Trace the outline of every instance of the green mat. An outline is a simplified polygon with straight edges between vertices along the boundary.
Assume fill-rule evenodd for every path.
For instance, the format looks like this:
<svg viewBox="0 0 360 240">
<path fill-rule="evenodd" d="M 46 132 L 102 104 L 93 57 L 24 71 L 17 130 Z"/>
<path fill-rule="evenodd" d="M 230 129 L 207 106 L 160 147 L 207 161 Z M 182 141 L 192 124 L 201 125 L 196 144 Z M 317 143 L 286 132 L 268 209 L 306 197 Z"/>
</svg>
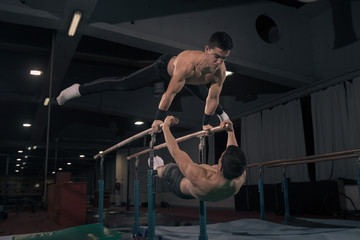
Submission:
<svg viewBox="0 0 360 240">
<path fill-rule="evenodd" d="M 13 240 L 62 240 L 67 239 L 72 240 L 70 239 L 83 240 L 114 240 L 121 239 L 121 233 L 113 230 L 108 229 L 99 224 L 90 224 L 86 225 L 83 225 L 52 232 L 41 233 L 16 236 L 13 237 Z"/>
</svg>

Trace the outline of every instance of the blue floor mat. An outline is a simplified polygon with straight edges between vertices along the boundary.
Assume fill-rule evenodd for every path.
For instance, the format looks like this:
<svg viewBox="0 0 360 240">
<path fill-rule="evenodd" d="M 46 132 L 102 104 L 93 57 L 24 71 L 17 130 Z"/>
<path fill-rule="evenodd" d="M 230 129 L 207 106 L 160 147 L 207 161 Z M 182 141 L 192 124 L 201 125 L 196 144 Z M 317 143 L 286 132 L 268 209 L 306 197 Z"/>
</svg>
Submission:
<svg viewBox="0 0 360 240">
<path fill-rule="evenodd" d="M 208 224 L 207 229 L 208 239 L 225 240 L 241 239 L 242 240 L 262 240 L 266 239 L 283 240 L 281 239 L 302 240 L 304 239 L 309 240 L 336 240 L 340 239 L 345 240 L 360 240 L 360 225 L 358 221 L 343 222 L 347 227 L 325 228 L 314 228 L 294 226 L 279 224 L 261 220 L 253 219 L 245 219 L 231 222 L 212 224 Z M 199 226 L 183 226 L 177 227 L 157 226 L 155 232 L 155 233 L 161 240 L 194 239 L 194 240 L 199 238 Z M 340 225 L 339 220 L 337 220 L 335 224 Z M 352 224 L 353 228 L 348 227 L 350 223 Z M 320 222 L 324 220 L 315 220 Z M 310 221 L 310 218 L 305 220 Z"/>
</svg>

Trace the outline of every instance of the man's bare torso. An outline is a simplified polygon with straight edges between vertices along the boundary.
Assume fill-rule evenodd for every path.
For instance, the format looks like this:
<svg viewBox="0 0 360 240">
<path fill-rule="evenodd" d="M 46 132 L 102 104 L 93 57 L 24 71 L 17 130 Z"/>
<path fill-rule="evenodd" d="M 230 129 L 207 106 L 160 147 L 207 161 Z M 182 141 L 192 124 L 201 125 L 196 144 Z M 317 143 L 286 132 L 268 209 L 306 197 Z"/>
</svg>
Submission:
<svg viewBox="0 0 360 240">
<path fill-rule="evenodd" d="M 195 85 L 212 83 L 219 83 L 221 80 L 222 71 L 225 72 L 225 65 L 223 64 L 217 69 L 214 71 L 206 71 L 206 69 L 201 69 L 201 66 L 205 53 L 201 51 L 192 50 L 184 51 L 177 56 L 172 58 L 169 62 L 168 67 L 168 72 L 170 76 L 173 76 L 174 70 L 177 64 L 187 65 L 188 69 L 187 73 L 187 77 L 185 79 L 185 84 Z"/>
<path fill-rule="evenodd" d="M 218 166 L 216 165 L 210 166 L 205 164 L 201 164 L 200 167 L 203 167 L 207 173 L 205 179 L 201 179 L 196 183 L 192 183 L 188 178 L 183 178 L 180 187 L 183 193 L 191 195 L 201 200 L 214 202 L 222 200 L 232 196 L 237 193 L 239 189 L 243 182 L 242 183 L 243 176 L 236 179 L 230 180 L 223 178 L 222 174 L 218 174 Z"/>
</svg>

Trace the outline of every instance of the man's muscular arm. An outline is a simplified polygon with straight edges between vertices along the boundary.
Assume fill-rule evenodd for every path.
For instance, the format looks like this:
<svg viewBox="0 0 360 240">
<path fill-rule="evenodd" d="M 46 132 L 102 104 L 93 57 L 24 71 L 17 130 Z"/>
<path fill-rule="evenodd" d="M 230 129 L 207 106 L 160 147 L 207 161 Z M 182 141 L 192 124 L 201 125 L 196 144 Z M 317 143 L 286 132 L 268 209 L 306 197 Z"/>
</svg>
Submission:
<svg viewBox="0 0 360 240">
<path fill-rule="evenodd" d="M 191 66 L 187 63 L 179 59 L 176 64 L 174 70 L 173 75 L 171 79 L 167 89 L 163 95 L 158 106 L 158 111 L 159 111 L 166 114 L 166 113 L 171 105 L 171 104 L 177 93 L 181 91 L 185 84 L 185 80 L 188 75 L 191 74 Z M 154 129 L 162 123 L 162 119 L 155 119 L 155 120 L 152 125 Z"/>
<path fill-rule="evenodd" d="M 229 120 L 224 120 L 226 121 L 221 122 L 220 126 L 223 128 L 225 128 L 227 124 L 228 125 L 230 126 L 228 130 L 227 131 L 227 136 L 228 134 L 227 141 L 227 147 L 231 145 L 238 146 L 238 145 L 234 131 L 233 127 L 233 123 Z"/>
<path fill-rule="evenodd" d="M 204 113 L 204 119 L 207 118 L 209 119 L 207 120 L 203 120 L 203 129 L 205 130 L 211 128 L 207 121 L 209 121 L 211 116 L 215 113 L 215 111 L 219 104 L 219 99 L 223 84 L 224 83 L 225 77 L 224 77 L 220 80 L 219 80 L 211 85 L 209 89 L 208 95 L 206 99 L 206 103 Z"/>
<path fill-rule="evenodd" d="M 179 167 L 184 176 L 190 180 L 191 182 L 196 184 L 196 181 L 200 178 L 201 178 L 205 177 L 206 173 L 205 169 L 194 163 L 188 155 L 188 154 L 180 149 L 177 142 L 176 141 L 170 130 L 171 122 L 174 117 L 172 116 L 167 116 L 164 122 L 163 128 L 163 132 L 165 139 L 166 144 L 169 151 L 171 155 Z"/>
</svg>

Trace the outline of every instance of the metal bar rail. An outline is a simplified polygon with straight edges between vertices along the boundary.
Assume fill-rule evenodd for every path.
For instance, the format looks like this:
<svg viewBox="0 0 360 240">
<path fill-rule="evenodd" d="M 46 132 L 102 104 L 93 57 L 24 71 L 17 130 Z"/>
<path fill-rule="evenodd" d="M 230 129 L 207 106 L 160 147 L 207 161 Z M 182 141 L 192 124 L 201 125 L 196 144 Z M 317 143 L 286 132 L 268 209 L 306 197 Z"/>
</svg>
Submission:
<svg viewBox="0 0 360 240">
<path fill-rule="evenodd" d="M 153 129 L 151 128 L 148 129 L 143 131 L 137 134 L 122 141 L 100 153 L 94 156 L 94 159 L 100 158 L 102 156 L 106 155 L 106 154 L 111 152 L 125 145 L 138 139 L 151 134 L 154 133 Z M 160 128 L 162 128 L 163 124 L 162 125 L 161 123 Z"/>
<path fill-rule="evenodd" d="M 255 167 L 265 166 L 279 164 L 283 164 L 287 162 L 295 162 L 300 161 L 313 159 L 317 159 L 334 156 L 345 154 L 355 153 L 360 152 L 360 149 L 354 149 L 352 150 L 348 150 L 330 153 L 321 154 L 308 156 L 304 157 L 287 159 L 274 160 L 265 162 L 254 163 L 250 164 L 247 165 L 248 168 Z"/>
<path fill-rule="evenodd" d="M 338 160 L 348 159 L 353 158 L 358 158 L 358 171 L 357 176 L 358 180 L 359 198 L 360 196 L 360 149 L 354 149 L 352 150 L 348 150 L 330 153 L 314 155 L 299 158 L 289 159 L 276 160 L 265 162 L 255 163 L 246 165 L 248 168 L 255 167 L 260 167 L 260 176 L 258 189 L 259 187 L 260 200 L 262 200 L 260 203 L 261 219 L 265 219 L 264 206 L 264 202 L 263 198 L 264 198 L 262 178 L 263 170 L 264 167 L 270 168 L 277 167 L 284 167 L 283 191 L 284 191 L 285 216 L 285 224 L 290 220 L 289 205 L 288 190 L 288 186 L 286 176 L 286 167 L 288 166 L 320 162 Z"/>
<path fill-rule="evenodd" d="M 176 142 L 180 142 L 184 141 L 197 137 L 205 136 L 206 135 L 223 131 L 228 130 L 230 127 L 227 123 L 224 128 L 220 126 L 214 127 L 208 130 L 203 130 L 187 135 L 176 139 Z M 127 160 L 130 160 L 136 157 L 140 156 L 149 152 L 150 150 L 148 149 L 146 149 L 144 150 L 134 154 L 127 157 Z M 154 150 L 158 150 L 162 148 L 166 147 L 166 143 L 162 143 L 154 147 Z"/>
</svg>

